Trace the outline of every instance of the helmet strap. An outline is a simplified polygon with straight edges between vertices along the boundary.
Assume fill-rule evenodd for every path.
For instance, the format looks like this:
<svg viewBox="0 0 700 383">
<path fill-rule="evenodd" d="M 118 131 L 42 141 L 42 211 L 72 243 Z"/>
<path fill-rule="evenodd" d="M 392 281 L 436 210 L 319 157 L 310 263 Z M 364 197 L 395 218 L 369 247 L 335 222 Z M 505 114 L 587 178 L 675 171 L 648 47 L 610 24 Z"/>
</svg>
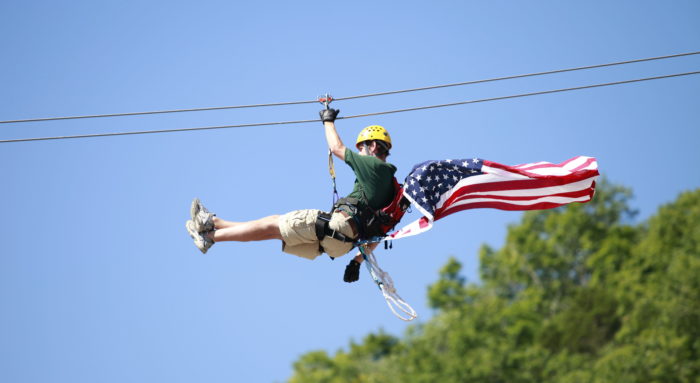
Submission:
<svg viewBox="0 0 700 383">
<path fill-rule="evenodd" d="M 389 149 L 388 145 L 384 142 L 380 140 L 369 140 L 362 143 L 363 147 L 369 155 L 374 157 L 378 157 L 376 153 L 372 152 L 370 148 L 370 143 L 372 142 L 376 143 L 377 146 L 381 148 L 381 152 L 380 155 L 388 156 L 389 154 Z"/>
<path fill-rule="evenodd" d="M 362 142 L 363 149 L 365 150 L 368 155 L 376 157 L 376 155 L 371 151 L 370 146 L 371 140 L 366 141 Z"/>
<path fill-rule="evenodd" d="M 382 150 L 385 155 L 388 156 L 389 154 L 389 146 L 383 141 L 379 140 L 375 140 L 375 142 L 384 150 Z"/>
</svg>

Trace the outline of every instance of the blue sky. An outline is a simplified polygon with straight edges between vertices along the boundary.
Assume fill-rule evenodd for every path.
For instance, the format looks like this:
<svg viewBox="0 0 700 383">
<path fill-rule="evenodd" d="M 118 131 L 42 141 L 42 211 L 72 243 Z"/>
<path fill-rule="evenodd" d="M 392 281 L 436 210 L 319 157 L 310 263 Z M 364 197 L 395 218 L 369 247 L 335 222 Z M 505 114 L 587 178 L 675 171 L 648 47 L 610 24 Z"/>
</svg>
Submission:
<svg viewBox="0 0 700 383">
<path fill-rule="evenodd" d="M 321 348 L 332 352 L 380 328 L 399 336 L 408 326 L 392 316 L 364 269 L 358 284 L 346 285 L 341 278 L 347 259 L 307 261 L 281 252 L 279 242 L 218 244 L 203 257 L 183 229 L 191 199 L 197 196 L 223 219 L 246 220 L 302 208 L 328 208 L 332 199 L 321 123 L 92 139 L 0 144 L 0 197 L 4 203 L 0 232 L 0 380 L 8 382 L 193 382 L 281 382 L 291 375 L 291 363 L 302 353 Z M 4 1 L 0 5 L 0 120 L 217 106 L 312 99 L 327 91 L 337 97 L 573 67 L 700 50 L 700 4 L 694 1 L 594 1 L 580 2 L 540 1 L 264 2 Z M 391 158 L 401 179 L 415 163 L 431 159 L 479 157 L 506 164 L 541 161 L 560 162 L 577 155 L 597 156 L 602 173 L 612 181 L 633 188 L 641 220 L 685 190 L 699 187 L 700 75 L 680 78 L 504 101 L 341 121 L 337 125 L 344 142 L 351 144 L 362 127 L 379 123 L 391 131 L 395 146 Z M 426 290 L 450 255 L 459 258 L 469 281 L 478 282 L 478 247 L 502 245 L 508 224 L 517 223 L 520 213 L 479 210 L 457 214 L 439 222 L 430 233 L 396 242 L 393 250 L 376 253 L 381 266 L 391 274 L 401 295 L 416 308 L 423 322 L 433 314 L 426 304 Z M 343 102 L 333 105 L 348 115 L 700 70 L 699 56 L 613 68 Z M 320 106 L 302 106 L 7 125 L 0 125 L 0 139 L 314 119 Z M 352 189 L 352 173 L 336 161 L 341 194 Z"/>
</svg>

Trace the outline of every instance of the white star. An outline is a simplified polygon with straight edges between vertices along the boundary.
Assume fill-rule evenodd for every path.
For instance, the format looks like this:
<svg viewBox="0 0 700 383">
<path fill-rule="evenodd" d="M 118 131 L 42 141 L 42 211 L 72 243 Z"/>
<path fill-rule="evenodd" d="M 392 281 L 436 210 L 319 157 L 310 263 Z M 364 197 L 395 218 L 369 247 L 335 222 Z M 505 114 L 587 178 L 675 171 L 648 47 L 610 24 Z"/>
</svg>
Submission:
<svg viewBox="0 0 700 383">
<path fill-rule="evenodd" d="M 424 167 L 423 165 L 422 170 L 425 171 L 428 169 L 427 165 L 425 166 Z"/>
<path fill-rule="evenodd" d="M 468 160 L 465 160 L 462 164 L 463 167 L 468 167 L 469 165 L 469 164 Z"/>
<path fill-rule="evenodd" d="M 472 161 L 475 163 L 473 164 L 477 164 L 481 161 L 477 158 L 474 158 Z"/>
<path fill-rule="evenodd" d="M 412 193 L 415 197 L 417 193 L 416 190 L 413 190 Z"/>
<path fill-rule="evenodd" d="M 456 176 L 454 176 L 452 177 L 455 182 L 456 182 L 460 179 Z"/>
<path fill-rule="evenodd" d="M 422 203 L 425 203 L 427 202 L 427 199 L 424 197 L 420 199 L 424 202 Z"/>
<path fill-rule="evenodd" d="M 449 179 L 449 177 L 446 173 L 445 175 L 444 173 L 443 178 L 445 180 Z"/>
<path fill-rule="evenodd" d="M 473 169 L 471 169 L 470 172 L 473 173 L 477 173 L 477 171 Z"/>
<path fill-rule="evenodd" d="M 426 179 L 427 182 L 430 182 L 432 179 L 429 175 Z"/>
<path fill-rule="evenodd" d="M 419 187 L 421 188 L 419 188 L 421 192 L 424 192 L 425 190 L 426 189 L 422 186 Z"/>
<path fill-rule="evenodd" d="M 453 161 L 450 159 L 448 159 L 444 162 L 450 163 Z"/>
<path fill-rule="evenodd" d="M 415 179 L 411 179 L 410 183 L 412 184 L 410 185 L 414 185 L 415 183 Z"/>
<path fill-rule="evenodd" d="M 421 180 L 421 175 L 416 175 L 415 178 L 418 182 L 419 181 Z"/>
</svg>

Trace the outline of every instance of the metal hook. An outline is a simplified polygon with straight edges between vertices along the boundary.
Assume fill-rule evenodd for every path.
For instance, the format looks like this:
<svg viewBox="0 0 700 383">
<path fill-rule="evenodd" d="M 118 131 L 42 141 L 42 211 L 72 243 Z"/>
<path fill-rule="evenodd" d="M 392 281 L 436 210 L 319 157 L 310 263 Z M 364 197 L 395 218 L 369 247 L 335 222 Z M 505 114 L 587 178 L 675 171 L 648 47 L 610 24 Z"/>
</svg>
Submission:
<svg viewBox="0 0 700 383">
<path fill-rule="evenodd" d="M 318 101 L 324 105 L 326 110 L 328 110 L 330 104 L 333 100 L 332 96 L 328 93 L 326 93 L 325 96 L 320 96 L 318 100 Z"/>
</svg>

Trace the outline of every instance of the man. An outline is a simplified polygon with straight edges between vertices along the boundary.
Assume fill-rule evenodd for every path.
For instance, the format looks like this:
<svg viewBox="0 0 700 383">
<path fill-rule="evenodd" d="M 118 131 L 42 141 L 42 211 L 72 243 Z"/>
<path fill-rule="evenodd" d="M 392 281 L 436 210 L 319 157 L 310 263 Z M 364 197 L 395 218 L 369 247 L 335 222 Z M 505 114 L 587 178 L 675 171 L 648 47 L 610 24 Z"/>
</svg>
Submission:
<svg viewBox="0 0 700 383">
<path fill-rule="evenodd" d="M 324 125 L 326 139 L 332 154 L 347 163 L 355 173 L 356 177 L 353 191 L 345 198 L 339 200 L 330 214 L 315 209 L 299 210 L 282 215 L 275 215 L 248 222 L 233 222 L 220 219 L 206 209 L 197 198 L 193 201 L 191 209 L 192 219 L 187 221 L 186 227 L 196 246 L 204 253 L 216 242 L 231 241 L 258 241 L 276 239 L 282 240 L 282 248 L 284 252 L 312 260 L 324 252 L 334 258 L 342 256 L 352 249 L 356 240 L 371 237 L 377 231 L 372 220 L 373 213 L 389 204 L 394 196 L 393 177 L 397 167 L 385 161 L 392 146 L 390 136 L 384 128 L 378 125 L 368 126 L 360 132 L 356 144 L 359 153 L 355 153 L 345 146 L 337 133 L 334 122 L 339 111 L 334 109 L 325 109 L 319 112 Z M 344 281 L 353 282 L 359 278 L 359 266 L 363 258 L 359 253 L 346 268 Z M 371 249 L 377 246 L 373 244 Z"/>
</svg>

